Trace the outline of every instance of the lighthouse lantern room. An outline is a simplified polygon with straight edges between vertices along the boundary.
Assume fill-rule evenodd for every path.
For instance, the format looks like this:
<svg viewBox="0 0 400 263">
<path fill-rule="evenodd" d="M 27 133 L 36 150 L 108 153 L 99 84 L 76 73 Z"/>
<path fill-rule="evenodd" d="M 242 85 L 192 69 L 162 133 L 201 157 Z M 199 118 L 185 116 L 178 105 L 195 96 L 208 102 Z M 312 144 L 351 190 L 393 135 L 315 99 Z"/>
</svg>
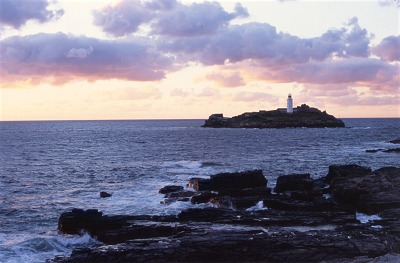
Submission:
<svg viewBox="0 0 400 263">
<path fill-rule="evenodd" d="M 293 95 L 289 94 L 287 100 L 287 113 L 289 113 L 289 114 L 293 113 L 293 103 L 292 96 Z"/>
</svg>

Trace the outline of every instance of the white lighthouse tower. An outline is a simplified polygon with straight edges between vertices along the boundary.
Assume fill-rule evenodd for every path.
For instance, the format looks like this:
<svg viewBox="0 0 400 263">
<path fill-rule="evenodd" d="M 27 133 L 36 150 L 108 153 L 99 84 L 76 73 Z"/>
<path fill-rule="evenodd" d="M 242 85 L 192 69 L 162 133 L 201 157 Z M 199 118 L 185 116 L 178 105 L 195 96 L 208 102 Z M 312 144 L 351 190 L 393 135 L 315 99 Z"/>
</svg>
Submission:
<svg viewBox="0 0 400 263">
<path fill-rule="evenodd" d="M 287 113 L 291 114 L 292 112 L 293 114 L 293 102 L 291 94 L 289 94 L 287 100 Z"/>
</svg>

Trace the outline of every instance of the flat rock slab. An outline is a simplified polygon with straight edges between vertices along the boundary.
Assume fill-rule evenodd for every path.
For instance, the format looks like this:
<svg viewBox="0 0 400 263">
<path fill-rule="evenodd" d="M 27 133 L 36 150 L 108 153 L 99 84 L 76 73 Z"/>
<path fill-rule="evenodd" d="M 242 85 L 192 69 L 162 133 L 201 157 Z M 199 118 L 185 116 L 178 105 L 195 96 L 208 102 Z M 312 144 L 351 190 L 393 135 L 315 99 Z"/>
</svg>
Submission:
<svg viewBox="0 0 400 263">
<path fill-rule="evenodd" d="M 187 226 L 193 230 L 185 232 L 181 235 L 170 238 L 155 238 L 143 240 L 134 240 L 114 246 L 103 246 L 96 248 L 75 249 L 71 256 L 55 258 L 52 262 L 319 262 L 329 260 L 344 260 L 359 257 L 372 258 L 386 255 L 390 249 L 379 239 L 371 238 L 371 233 L 367 231 L 362 233 L 338 232 L 331 230 L 308 231 L 302 232 L 295 230 L 270 229 L 257 227 L 247 228 L 228 227 L 224 225 L 209 225 Z"/>
</svg>

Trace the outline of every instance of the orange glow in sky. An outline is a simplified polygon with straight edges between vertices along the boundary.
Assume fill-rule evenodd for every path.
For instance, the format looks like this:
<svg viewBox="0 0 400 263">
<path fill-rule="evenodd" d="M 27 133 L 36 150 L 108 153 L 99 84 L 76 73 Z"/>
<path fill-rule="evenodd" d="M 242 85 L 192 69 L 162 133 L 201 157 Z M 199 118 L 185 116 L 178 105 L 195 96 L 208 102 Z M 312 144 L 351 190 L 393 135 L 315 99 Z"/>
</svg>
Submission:
<svg viewBox="0 0 400 263">
<path fill-rule="evenodd" d="M 0 0 L 0 120 L 163 119 L 206 119 L 210 114 L 219 113 L 230 116 L 252 111 L 285 107 L 288 92 L 292 94 L 295 106 L 305 103 L 339 117 L 400 117 L 400 2 L 387 0 L 355 1 L 306 1 L 296 0 L 230 1 L 126 0 L 114 1 L 28 0 L 24 1 Z"/>
</svg>

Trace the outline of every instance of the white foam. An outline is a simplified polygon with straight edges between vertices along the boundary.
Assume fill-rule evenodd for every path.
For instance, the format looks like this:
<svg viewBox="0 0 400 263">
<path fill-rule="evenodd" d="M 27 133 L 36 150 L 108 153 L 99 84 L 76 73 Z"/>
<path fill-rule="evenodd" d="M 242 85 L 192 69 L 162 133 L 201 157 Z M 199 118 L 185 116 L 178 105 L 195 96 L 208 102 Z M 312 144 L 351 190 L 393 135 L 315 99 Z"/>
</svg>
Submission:
<svg viewBox="0 0 400 263">
<path fill-rule="evenodd" d="M 358 213 L 357 211 L 356 215 L 356 219 L 360 221 L 360 222 L 364 224 L 369 222 L 370 221 L 374 221 L 382 219 L 377 215 L 369 215 L 361 213 Z"/>
<path fill-rule="evenodd" d="M 332 225 L 321 225 L 319 226 L 301 226 L 287 227 L 283 227 L 283 229 L 288 230 L 292 230 L 302 232 L 316 231 L 325 230 L 334 230 L 336 227 Z"/>
<path fill-rule="evenodd" d="M 257 204 L 251 207 L 246 209 L 246 211 L 253 211 L 266 210 L 269 208 L 265 207 L 264 208 L 264 204 L 263 201 L 259 201 Z"/>
<path fill-rule="evenodd" d="M 162 166 L 162 171 L 170 175 L 177 175 L 181 176 L 190 175 L 185 179 L 189 179 L 190 177 L 197 176 L 203 176 L 212 174 L 216 172 L 213 165 L 202 165 L 204 164 L 208 164 L 212 162 L 200 161 L 185 160 L 181 160 L 179 161 L 168 161 L 163 163 Z"/>
<path fill-rule="evenodd" d="M 325 199 L 329 199 L 332 198 L 331 194 L 323 194 L 323 196 Z"/>
<path fill-rule="evenodd" d="M 31 262 L 33 263 L 38 262 L 43 262 L 58 255 L 64 255 L 70 253 L 75 246 L 82 245 L 95 245 L 101 244 L 87 234 L 81 236 L 73 235 L 60 235 L 47 233 L 42 235 L 28 234 L 0 234 L 0 262 L 8 263 Z"/>
</svg>

